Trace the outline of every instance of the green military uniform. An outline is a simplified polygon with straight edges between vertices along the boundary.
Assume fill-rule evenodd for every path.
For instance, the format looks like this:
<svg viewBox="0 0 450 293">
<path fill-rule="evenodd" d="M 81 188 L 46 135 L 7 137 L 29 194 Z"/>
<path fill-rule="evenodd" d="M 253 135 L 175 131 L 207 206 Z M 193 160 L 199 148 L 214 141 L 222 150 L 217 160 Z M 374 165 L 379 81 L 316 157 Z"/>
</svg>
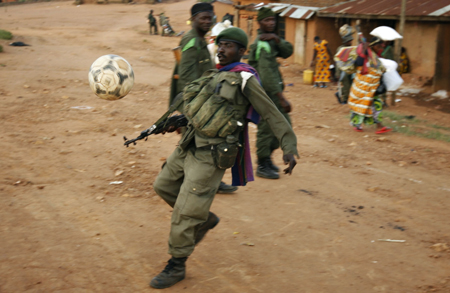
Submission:
<svg viewBox="0 0 450 293">
<path fill-rule="evenodd" d="M 353 81 L 352 76 L 351 74 L 348 74 L 342 71 L 337 67 L 336 68 L 336 77 L 341 83 L 340 94 L 341 102 L 343 103 L 347 103 L 350 91 L 351 86 Z M 341 45 L 341 46 L 337 48 L 336 54 L 343 48 L 347 46 Z M 341 75 L 342 74 L 344 75 L 340 81 Z"/>
<path fill-rule="evenodd" d="M 149 23 L 150 27 L 150 34 L 152 34 L 152 28 L 154 28 L 154 34 L 158 34 L 157 24 L 157 20 L 156 19 L 152 13 L 151 12 L 148 16 Z"/>
<path fill-rule="evenodd" d="M 171 104 L 178 93 L 182 92 L 185 85 L 200 77 L 206 71 L 214 67 L 210 54 L 207 48 L 207 44 L 204 38 L 199 36 L 195 30 L 196 29 L 191 29 L 188 33 L 184 35 L 180 42 L 180 47 L 182 52 L 180 63 L 175 65 L 171 86 L 171 91 L 169 104 Z M 174 79 L 175 75 L 178 75 L 178 79 Z"/>
<path fill-rule="evenodd" d="M 256 110 L 262 118 L 267 120 L 280 142 L 284 153 L 283 160 L 289 164 L 288 173 L 291 173 L 296 163 L 294 156 L 298 156 L 296 136 L 286 120 L 266 94 L 255 75 L 257 71 L 247 64 L 239 62 L 248 44 L 248 38 L 242 29 L 232 27 L 221 32 L 215 40 L 223 57 L 220 63 L 220 70 L 213 69 L 207 72 L 200 78 L 191 82 L 175 100 L 171 110 L 183 103 L 182 111 L 189 122 L 179 145 L 164 165 L 153 186 L 155 191 L 173 208 L 169 241 L 169 252 L 172 256 L 164 270 L 152 279 L 149 286 L 159 289 L 167 288 L 184 279 L 186 272 L 185 265 L 187 258 L 209 230 L 213 229 L 220 219 L 209 210 L 225 170 L 233 166 L 233 181 L 240 186 L 253 179 L 248 138 L 247 118 L 255 122 L 259 120 Z M 198 3 L 193 6 L 192 15 L 198 10 L 210 8 L 210 4 Z M 231 47 L 229 41 L 236 43 Z"/>
<path fill-rule="evenodd" d="M 262 86 L 270 98 L 289 123 L 291 123 L 289 116 L 281 106 L 280 102 L 276 94 L 282 92 L 284 88 L 283 79 L 279 69 L 279 65 L 276 59 L 278 57 L 287 58 L 293 54 L 293 45 L 281 38 L 279 43 L 276 43 L 275 40 L 266 41 L 262 41 L 257 37 L 254 43 L 251 45 L 248 63 L 257 70 L 261 79 Z M 257 140 L 256 144 L 257 150 L 256 154 L 259 160 L 263 158 L 269 158 L 272 152 L 279 147 L 279 142 L 268 124 L 268 122 L 263 120 L 258 125 Z M 258 34 L 262 33 L 259 29 Z"/>
<path fill-rule="evenodd" d="M 203 135 L 190 124 L 183 136 L 179 145 L 168 159 L 166 164 L 158 176 L 154 184 L 154 189 L 173 209 L 169 242 L 169 254 L 177 258 L 186 257 L 193 252 L 195 245 L 195 233 L 201 223 L 205 222 L 208 217 L 209 210 L 225 170 L 217 168 L 211 151 L 211 147 L 227 140 L 220 136 L 210 137 Z M 298 155 L 296 147 L 296 136 L 290 126 L 254 76 L 250 76 L 242 90 L 242 82 L 232 82 L 225 80 L 219 95 L 228 101 L 238 113 L 243 114 L 238 119 L 243 121 L 251 104 L 267 123 L 271 130 L 280 141 L 284 154 Z M 242 80 L 236 71 L 234 79 Z"/>
</svg>

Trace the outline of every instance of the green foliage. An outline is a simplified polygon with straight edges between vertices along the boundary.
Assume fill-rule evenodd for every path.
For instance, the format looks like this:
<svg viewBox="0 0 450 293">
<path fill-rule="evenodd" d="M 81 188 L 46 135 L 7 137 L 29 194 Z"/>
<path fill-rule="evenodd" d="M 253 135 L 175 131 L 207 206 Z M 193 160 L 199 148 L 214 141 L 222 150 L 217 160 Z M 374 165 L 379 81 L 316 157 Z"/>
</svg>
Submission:
<svg viewBox="0 0 450 293">
<path fill-rule="evenodd" d="M 1 30 L 0 28 L 0 39 L 11 40 L 12 38 L 12 33 L 8 31 L 4 30 Z"/>
<path fill-rule="evenodd" d="M 3 52 L 3 47 L 4 46 L 0 45 L 0 52 Z"/>
</svg>

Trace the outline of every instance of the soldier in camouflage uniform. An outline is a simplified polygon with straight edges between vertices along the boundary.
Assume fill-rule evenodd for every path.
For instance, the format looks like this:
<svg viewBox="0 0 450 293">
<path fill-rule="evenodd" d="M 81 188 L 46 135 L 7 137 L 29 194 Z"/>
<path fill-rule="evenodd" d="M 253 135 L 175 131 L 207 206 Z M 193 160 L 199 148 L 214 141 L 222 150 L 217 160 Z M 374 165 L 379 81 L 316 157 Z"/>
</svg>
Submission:
<svg viewBox="0 0 450 293">
<path fill-rule="evenodd" d="M 179 63 L 175 65 L 171 86 L 171 91 L 169 104 L 171 105 L 176 95 L 183 91 L 185 86 L 192 81 L 198 78 L 206 71 L 214 68 L 214 64 L 207 47 L 205 36 L 212 26 L 213 6 L 208 3 L 196 3 L 191 9 L 192 28 L 188 33 L 184 35 L 179 44 L 181 51 L 181 59 Z M 218 193 L 231 193 L 237 190 L 237 187 L 220 182 Z"/>
<path fill-rule="evenodd" d="M 287 58 L 293 54 L 293 46 L 288 42 L 274 33 L 276 23 L 275 14 L 271 9 L 263 7 L 258 12 L 257 19 L 260 27 L 257 38 L 250 48 L 249 61 L 249 65 L 253 66 L 258 72 L 261 78 L 262 86 L 284 117 L 290 124 L 290 119 L 288 114 L 291 110 L 291 105 L 283 95 L 284 85 L 282 76 L 279 70 L 279 66 L 276 57 Z M 272 179 L 279 179 L 279 168 L 272 163 L 271 156 L 272 152 L 279 148 L 279 142 L 266 121 L 262 121 L 258 125 L 257 140 L 256 144 L 257 150 L 258 166 L 256 175 L 263 178 Z"/>
<path fill-rule="evenodd" d="M 182 95 L 184 103 L 182 111 L 188 119 L 189 123 L 178 146 L 169 158 L 154 183 L 154 190 L 173 208 L 169 241 L 169 252 L 172 256 L 164 270 L 151 281 L 150 286 L 158 289 L 167 288 L 184 279 L 186 261 L 207 232 L 218 224 L 219 218 L 209 211 L 219 183 L 226 169 L 232 166 L 230 158 L 240 174 L 247 173 L 242 182 L 238 177 L 239 184 L 245 185 L 245 182 L 253 180 L 246 170 L 252 172 L 248 137 L 247 118 L 254 119 L 254 109 L 266 121 L 280 142 L 283 153 L 283 161 L 289 166 L 284 170 L 286 174 L 291 174 L 296 164 L 294 155 L 298 157 L 296 136 L 287 121 L 261 87 L 256 70 L 247 64 L 239 62 L 246 51 L 248 40 L 244 31 L 233 26 L 223 31 L 217 36 L 216 43 L 218 47 L 219 70 L 211 70 L 205 73 L 203 77 L 189 84 Z M 191 91 L 206 78 L 211 78 L 194 99 L 211 90 L 212 95 L 203 95 L 204 102 L 195 104 L 193 100 L 189 101 Z M 197 116 L 206 117 L 208 121 L 214 120 L 211 125 L 199 126 L 196 121 Z M 189 112 L 194 108 L 193 103 L 201 108 L 192 116 Z M 239 148 L 238 153 L 228 157 L 226 152 Z M 248 155 L 240 158 L 241 150 Z M 215 110 L 211 110 L 211 105 L 219 105 Z M 221 158 L 220 153 L 227 158 L 224 162 Z M 223 120 L 231 122 L 218 125 Z M 219 151 L 219 147 L 224 145 L 228 146 Z M 207 128 L 212 125 L 217 126 L 215 129 Z M 245 164 L 245 170 L 241 168 Z"/>
</svg>

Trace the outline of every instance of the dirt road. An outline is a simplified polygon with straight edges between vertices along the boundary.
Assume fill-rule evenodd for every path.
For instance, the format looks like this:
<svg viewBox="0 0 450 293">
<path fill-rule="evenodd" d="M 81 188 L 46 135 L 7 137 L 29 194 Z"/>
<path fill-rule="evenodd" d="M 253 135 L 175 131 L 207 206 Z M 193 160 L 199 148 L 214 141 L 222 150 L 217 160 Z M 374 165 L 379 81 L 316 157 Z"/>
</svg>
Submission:
<svg viewBox="0 0 450 293">
<path fill-rule="evenodd" d="M 28 43 L 31 47 L 9 47 L 7 41 L 1 41 L 5 52 L 0 54 L 1 131 L 0 136 L 0 292 L 141 292 L 154 291 L 147 284 L 164 266 L 169 257 L 166 253 L 171 210 L 153 191 L 152 184 L 164 160 L 173 150 L 179 137 L 175 134 L 155 136 L 130 148 L 123 147 L 122 136 L 134 137 L 158 118 L 166 109 L 173 61 L 172 50 L 180 39 L 148 35 L 147 14 L 151 8 L 158 14 L 165 11 L 176 31 L 187 30 L 186 20 L 192 0 L 168 4 L 148 5 L 73 5 L 69 2 L 50 2 L 0 8 L 0 28 L 11 31 L 17 41 Z M 391 132 L 379 138 L 370 127 L 363 133 L 354 133 L 348 125 L 348 107 L 335 104 L 334 89 L 315 89 L 303 84 L 299 67 L 287 63 L 282 69 L 288 85 L 286 96 L 293 104 L 292 120 L 299 142 L 300 159 L 292 176 L 283 176 L 277 181 L 258 179 L 230 195 L 217 195 L 212 208 L 221 218 L 220 225 L 209 234 L 188 260 L 187 279 L 167 291 L 175 292 L 450 292 L 449 216 L 450 198 L 450 147 L 448 143 Z M 134 68 L 136 79 L 132 92 L 122 100 L 111 102 L 99 99 L 89 89 L 87 77 L 89 66 L 97 57 L 111 53 L 125 57 Z M 417 105 L 412 98 L 402 97 L 402 103 L 389 110 L 401 115 L 413 115 L 442 127 L 450 127 L 449 114 Z M 277 151 L 273 159 L 281 167 L 281 152 Z M 251 128 L 253 155 L 256 128 Z M 385 242 L 378 239 L 406 240 L 404 242 Z M 226 172 L 225 182 L 230 182 L 230 173 Z M 115 180 L 124 183 L 112 185 Z"/>
</svg>

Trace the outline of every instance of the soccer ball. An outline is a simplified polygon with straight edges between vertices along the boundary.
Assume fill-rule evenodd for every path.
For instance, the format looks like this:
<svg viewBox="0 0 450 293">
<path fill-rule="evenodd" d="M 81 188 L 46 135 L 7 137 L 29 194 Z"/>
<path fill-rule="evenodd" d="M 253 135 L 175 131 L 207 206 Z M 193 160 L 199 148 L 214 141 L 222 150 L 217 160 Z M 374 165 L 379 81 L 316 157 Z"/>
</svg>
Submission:
<svg viewBox="0 0 450 293">
<path fill-rule="evenodd" d="M 130 64 L 122 57 L 115 55 L 104 55 L 95 60 L 91 67 L 88 75 L 90 86 L 93 92 L 99 97 L 106 100 L 117 100 L 122 98 L 129 93 L 134 83 L 134 73 Z"/>
</svg>

